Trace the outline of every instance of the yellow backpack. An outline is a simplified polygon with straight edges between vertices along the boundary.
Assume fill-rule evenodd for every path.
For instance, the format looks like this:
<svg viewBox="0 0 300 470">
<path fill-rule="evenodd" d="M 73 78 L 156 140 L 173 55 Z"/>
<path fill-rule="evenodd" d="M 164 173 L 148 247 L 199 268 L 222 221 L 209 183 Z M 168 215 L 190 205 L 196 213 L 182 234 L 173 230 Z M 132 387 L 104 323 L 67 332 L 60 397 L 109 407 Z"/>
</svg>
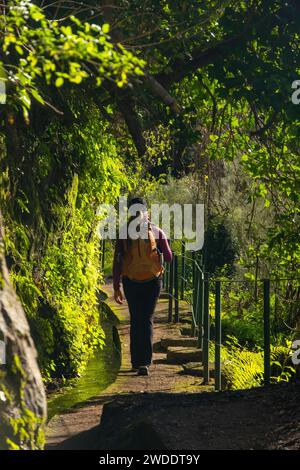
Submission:
<svg viewBox="0 0 300 470">
<path fill-rule="evenodd" d="M 130 241 L 129 245 L 127 240 L 123 240 L 123 246 L 122 269 L 121 274 L 132 280 L 143 281 L 159 276 L 164 272 L 161 255 L 157 248 L 156 239 L 149 224 L 148 233 L 148 239 L 140 238 Z"/>
</svg>

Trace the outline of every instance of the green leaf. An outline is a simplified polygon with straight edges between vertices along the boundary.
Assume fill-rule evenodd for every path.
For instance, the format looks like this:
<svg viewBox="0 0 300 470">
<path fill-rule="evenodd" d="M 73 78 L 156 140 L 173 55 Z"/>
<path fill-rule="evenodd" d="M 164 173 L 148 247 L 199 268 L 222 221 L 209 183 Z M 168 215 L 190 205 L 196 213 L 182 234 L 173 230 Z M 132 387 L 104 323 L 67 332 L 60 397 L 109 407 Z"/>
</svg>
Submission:
<svg viewBox="0 0 300 470">
<path fill-rule="evenodd" d="M 62 77 L 58 77 L 55 82 L 55 86 L 57 87 L 61 87 L 64 83 L 64 79 Z"/>
<path fill-rule="evenodd" d="M 36 89 L 31 89 L 31 94 L 35 99 L 37 101 L 42 104 L 44 104 L 45 103 L 43 98 L 41 96 Z"/>
<path fill-rule="evenodd" d="M 110 30 L 110 25 L 108 23 L 104 23 L 102 26 L 102 30 L 104 34 L 107 34 Z"/>
</svg>

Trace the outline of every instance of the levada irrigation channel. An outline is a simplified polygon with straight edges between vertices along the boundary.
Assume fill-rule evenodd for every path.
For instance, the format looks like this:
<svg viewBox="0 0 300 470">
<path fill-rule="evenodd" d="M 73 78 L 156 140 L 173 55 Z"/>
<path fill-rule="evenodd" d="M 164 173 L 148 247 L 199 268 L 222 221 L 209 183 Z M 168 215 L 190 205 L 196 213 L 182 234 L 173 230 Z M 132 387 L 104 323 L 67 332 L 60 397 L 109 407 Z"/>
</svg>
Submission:
<svg viewBox="0 0 300 470">
<path fill-rule="evenodd" d="M 104 348 L 95 352 L 94 356 L 90 360 L 84 373 L 79 378 L 71 380 L 59 390 L 48 394 L 48 421 L 55 415 L 59 414 L 71 408 L 75 405 L 83 402 L 93 397 L 99 396 L 108 386 L 114 382 L 120 368 L 121 360 L 121 353 L 120 342 L 117 327 L 116 327 L 118 320 L 105 303 L 99 301 L 99 320 L 106 336 Z"/>
</svg>

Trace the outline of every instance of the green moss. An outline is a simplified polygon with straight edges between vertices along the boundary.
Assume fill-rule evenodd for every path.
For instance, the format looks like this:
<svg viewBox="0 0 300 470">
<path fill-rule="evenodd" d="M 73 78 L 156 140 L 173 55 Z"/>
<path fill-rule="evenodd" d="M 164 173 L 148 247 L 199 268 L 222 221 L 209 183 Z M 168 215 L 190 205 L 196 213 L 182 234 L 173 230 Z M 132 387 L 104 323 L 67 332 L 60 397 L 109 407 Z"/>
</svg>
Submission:
<svg viewBox="0 0 300 470">
<path fill-rule="evenodd" d="M 13 433 L 13 438 L 6 438 L 6 443 L 9 450 L 24 449 L 34 450 L 43 449 L 45 444 L 45 440 L 43 428 L 45 424 L 44 420 L 36 416 L 34 413 L 24 406 L 23 406 L 21 410 L 21 416 L 18 418 L 9 418 L 9 425 Z"/>
<path fill-rule="evenodd" d="M 17 355 L 14 355 L 11 367 L 6 372 L 2 372 L 1 377 L 0 390 L 4 393 L 5 399 L 0 407 L 0 449 L 17 450 L 25 449 L 34 450 L 43 449 L 45 442 L 44 432 L 45 418 L 38 416 L 25 405 L 24 394 L 26 383 L 26 374 L 22 367 L 20 359 Z M 17 410 L 18 416 L 12 415 L 11 410 Z"/>
<path fill-rule="evenodd" d="M 45 129 L 41 130 L 38 139 L 27 129 L 22 137 L 26 151 L 24 161 L 30 162 L 32 171 L 29 185 L 27 179 L 18 181 L 14 200 L 8 197 L 3 199 L 3 208 L 6 230 L 5 249 L 10 261 L 10 275 L 29 321 L 32 335 L 38 351 L 39 363 L 45 382 L 58 378 L 70 378 L 81 374 L 93 352 L 104 345 L 105 336 L 99 321 L 97 290 L 103 278 L 100 266 L 100 244 L 96 229 L 99 222 L 96 214 L 99 203 L 114 203 L 123 188 L 129 188 L 130 182 L 121 159 L 117 141 L 107 130 L 107 125 L 101 117 L 98 107 L 88 98 L 73 92 L 69 97 L 70 106 L 75 114 L 82 116 L 81 125 L 75 124 L 64 127 L 61 120 L 53 120 Z M 5 167 L 5 155 L 0 155 L 0 161 Z"/>
</svg>

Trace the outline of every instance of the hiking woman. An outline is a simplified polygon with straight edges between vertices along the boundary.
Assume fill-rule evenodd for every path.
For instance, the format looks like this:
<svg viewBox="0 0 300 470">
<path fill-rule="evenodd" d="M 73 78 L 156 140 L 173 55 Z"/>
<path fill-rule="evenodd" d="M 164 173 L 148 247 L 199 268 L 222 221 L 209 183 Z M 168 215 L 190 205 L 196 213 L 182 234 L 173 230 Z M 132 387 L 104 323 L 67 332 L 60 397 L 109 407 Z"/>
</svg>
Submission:
<svg viewBox="0 0 300 470">
<path fill-rule="evenodd" d="M 172 253 L 164 232 L 149 220 L 146 202 L 144 198 L 133 198 L 128 205 L 128 209 L 134 205 L 140 209 L 135 216 L 131 216 L 128 223 L 134 221 L 137 232 L 144 228 L 144 237 L 139 235 L 136 239 L 127 235 L 127 239 L 117 239 L 115 247 L 113 266 L 113 277 L 114 297 L 117 303 L 123 304 L 124 299 L 121 289 L 121 280 L 125 297 L 127 301 L 130 315 L 130 348 L 132 371 L 137 371 L 138 375 L 149 375 L 149 368 L 152 363 L 153 345 L 153 321 L 155 309 L 162 285 L 163 264 L 162 259 L 166 262 L 172 262 Z"/>
</svg>

